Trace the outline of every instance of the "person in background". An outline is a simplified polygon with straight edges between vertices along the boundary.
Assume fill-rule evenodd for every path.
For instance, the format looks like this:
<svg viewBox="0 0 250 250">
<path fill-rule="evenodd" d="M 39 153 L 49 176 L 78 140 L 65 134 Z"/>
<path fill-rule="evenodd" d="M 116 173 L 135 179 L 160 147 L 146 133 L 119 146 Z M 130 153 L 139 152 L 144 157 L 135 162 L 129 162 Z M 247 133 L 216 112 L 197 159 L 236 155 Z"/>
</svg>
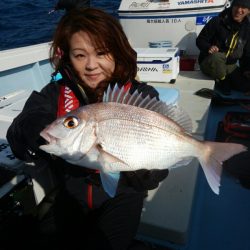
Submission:
<svg viewBox="0 0 250 250">
<path fill-rule="evenodd" d="M 231 95 L 231 89 L 233 89 L 244 92 L 250 92 L 250 23 L 249 19 L 250 9 L 250 0 L 234 0 L 231 6 L 223 11 L 217 16 L 211 19 L 202 29 L 196 40 L 196 44 L 200 51 L 198 62 L 199 62 L 201 71 L 205 74 L 215 79 L 216 87 L 225 95 Z"/>
<path fill-rule="evenodd" d="M 61 19 L 56 29 L 50 51 L 50 60 L 55 69 L 52 81 L 39 92 L 34 91 L 28 99 L 22 111 L 14 120 L 7 132 L 7 139 L 15 156 L 22 160 L 35 162 L 35 164 L 46 163 L 56 175 L 60 184 L 60 188 L 56 195 L 54 203 L 50 211 L 54 222 L 55 237 L 50 242 L 51 249 L 110 249 L 120 250 L 151 249 L 151 245 L 135 240 L 143 206 L 143 202 L 148 190 L 157 188 L 160 182 L 164 180 L 168 174 L 168 170 L 142 170 L 122 173 L 117 192 L 114 198 L 110 198 L 105 192 L 100 181 L 99 173 L 86 168 L 72 165 L 63 160 L 47 154 L 39 149 L 39 145 L 45 144 L 39 134 L 45 127 L 57 118 L 81 106 L 102 101 L 103 95 L 109 84 L 114 87 L 117 82 L 120 87 L 124 86 L 131 94 L 137 89 L 144 97 L 148 96 L 159 98 L 159 94 L 153 87 L 135 80 L 137 70 L 136 53 L 132 48 L 118 20 L 101 10 L 94 8 L 72 8 Z"/>
<path fill-rule="evenodd" d="M 82 7 L 90 7 L 90 0 L 59 0 L 56 5 L 54 9 L 55 11 L 58 10 L 63 10 L 70 11 L 72 9 Z"/>
</svg>

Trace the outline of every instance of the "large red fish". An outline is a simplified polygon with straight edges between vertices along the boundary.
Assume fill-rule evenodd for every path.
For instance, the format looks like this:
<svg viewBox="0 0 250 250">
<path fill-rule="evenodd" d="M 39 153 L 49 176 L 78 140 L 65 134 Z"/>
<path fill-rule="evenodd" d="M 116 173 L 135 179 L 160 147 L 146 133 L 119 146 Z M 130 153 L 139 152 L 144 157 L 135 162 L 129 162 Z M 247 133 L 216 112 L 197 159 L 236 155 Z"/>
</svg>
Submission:
<svg viewBox="0 0 250 250">
<path fill-rule="evenodd" d="M 226 160 L 234 155 L 247 150 L 244 145 L 233 143 L 224 143 L 201 141 L 194 139 L 189 133 L 191 130 L 191 121 L 185 112 L 176 105 L 167 105 L 163 102 L 149 97 L 144 98 L 136 91 L 132 96 L 122 88 L 115 87 L 113 90 L 109 89 L 102 103 L 93 104 L 82 107 L 56 120 L 41 132 L 41 136 L 49 143 L 40 147 L 43 150 L 51 154 L 61 157 L 71 163 L 85 167 L 99 170 L 103 186 L 106 191 L 110 196 L 114 196 L 116 191 L 120 171 L 134 171 L 140 169 L 163 169 L 186 165 L 195 157 L 198 159 L 204 172 L 211 189 L 219 195 L 220 178 L 222 170 L 222 162 Z"/>
</svg>

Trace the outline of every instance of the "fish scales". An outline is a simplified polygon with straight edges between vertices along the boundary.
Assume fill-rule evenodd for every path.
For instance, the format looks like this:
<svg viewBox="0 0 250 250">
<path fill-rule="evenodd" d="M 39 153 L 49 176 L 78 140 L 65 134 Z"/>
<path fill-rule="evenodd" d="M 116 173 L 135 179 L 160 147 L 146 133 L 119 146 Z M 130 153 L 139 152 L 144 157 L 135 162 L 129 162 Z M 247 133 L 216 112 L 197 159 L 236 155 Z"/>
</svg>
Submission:
<svg viewBox="0 0 250 250">
<path fill-rule="evenodd" d="M 124 119 L 130 121 L 137 121 L 142 123 L 147 124 L 150 126 L 156 126 L 163 129 L 173 131 L 183 131 L 183 129 L 177 124 L 167 117 L 152 111 L 141 108 L 140 108 L 133 106 L 129 106 L 130 108 L 128 109 L 126 104 L 112 103 L 100 103 L 93 106 L 91 105 L 90 104 L 88 108 L 84 109 L 85 111 L 91 113 L 89 114 L 95 113 L 95 117 L 96 121 L 100 121 L 103 119 L 107 120 L 108 119 Z M 97 108 L 98 112 L 95 112 Z"/>
<path fill-rule="evenodd" d="M 158 121 L 156 118 L 158 114 L 150 112 L 151 118 L 147 117 L 146 121 L 141 117 L 145 117 L 145 112 L 149 113 L 145 110 L 141 110 L 144 112 L 140 112 L 140 116 L 136 116 L 132 117 L 123 115 L 119 116 L 119 110 L 118 113 L 114 112 L 115 116 L 116 117 L 108 115 L 107 119 L 104 114 L 102 118 L 99 120 L 97 132 L 98 142 L 105 151 L 117 157 L 129 165 L 133 165 L 135 169 L 140 169 L 142 165 L 149 169 L 152 168 L 162 169 L 170 167 L 174 162 L 174 164 L 184 157 L 186 157 L 194 154 L 189 143 L 187 138 L 183 135 L 177 134 L 175 130 L 170 128 L 166 122 L 165 117 L 161 117 Z M 152 166 L 152 158 L 155 166 Z M 96 109 L 97 114 L 100 109 Z M 165 126 L 162 126 L 165 122 Z"/>
</svg>

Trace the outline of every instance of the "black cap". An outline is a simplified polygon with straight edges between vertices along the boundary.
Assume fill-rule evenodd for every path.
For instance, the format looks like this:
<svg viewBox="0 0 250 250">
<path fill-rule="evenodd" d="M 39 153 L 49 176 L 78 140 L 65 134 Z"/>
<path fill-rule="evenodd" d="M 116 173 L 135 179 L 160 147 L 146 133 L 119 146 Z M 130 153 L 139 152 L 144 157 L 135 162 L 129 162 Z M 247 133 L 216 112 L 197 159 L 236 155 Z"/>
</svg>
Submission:
<svg viewBox="0 0 250 250">
<path fill-rule="evenodd" d="M 232 6 L 238 6 L 245 7 L 250 9 L 250 0 L 234 0 L 232 4 Z"/>
</svg>

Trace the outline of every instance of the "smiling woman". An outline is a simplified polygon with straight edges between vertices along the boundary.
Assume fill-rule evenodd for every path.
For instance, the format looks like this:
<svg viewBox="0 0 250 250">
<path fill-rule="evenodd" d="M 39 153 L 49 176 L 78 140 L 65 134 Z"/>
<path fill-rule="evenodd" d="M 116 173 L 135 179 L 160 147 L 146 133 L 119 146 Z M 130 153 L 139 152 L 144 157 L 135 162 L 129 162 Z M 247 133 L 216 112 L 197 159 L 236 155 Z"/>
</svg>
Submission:
<svg viewBox="0 0 250 250">
<path fill-rule="evenodd" d="M 81 31 L 76 33 L 72 37 L 70 41 L 70 60 L 74 69 L 78 72 L 77 73 L 83 82 L 90 88 L 95 89 L 102 80 L 110 79 L 115 69 L 115 62 L 113 57 L 106 48 L 97 48 L 93 47 L 93 43 L 91 42 L 90 38 L 87 33 Z"/>
<path fill-rule="evenodd" d="M 89 92 L 94 99 L 89 101 L 101 100 L 103 94 L 100 94 L 110 81 L 118 81 L 122 80 L 123 83 L 135 77 L 137 69 L 136 62 L 136 53 L 130 45 L 126 36 L 118 20 L 102 11 L 97 9 L 92 9 L 92 11 L 85 11 L 84 16 L 79 9 L 74 9 L 66 14 L 59 23 L 54 35 L 51 51 L 51 61 L 57 71 L 67 64 L 76 73 L 75 75 L 79 84 L 85 87 L 87 92 Z M 60 51 L 60 56 L 58 56 L 58 48 Z"/>
<path fill-rule="evenodd" d="M 100 173 L 83 165 L 79 166 L 73 162 L 69 163 L 62 158 L 53 156 L 42 151 L 39 146 L 44 144 L 44 140 L 40 135 L 41 131 L 53 121 L 69 112 L 87 104 L 100 102 L 109 85 L 113 89 L 116 83 L 119 88 L 123 88 L 131 94 L 138 93 L 143 97 L 149 96 L 155 100 L 159 100 L 159 94 L 153 87 L 135 80 L 137 70 L 136 53 L 130 45 L 126 36 L 118 20 L 101 10 L 94 8 L 77 8 L 69 11 L 62 17 L 55 31 L 50 51 L 50 60 L 55 70 L 51 83 L 47 84 L 40 92 L 33 92 L 27 101 L 22 111 L 14 120 L 7 133 L 7 138 L 14 154 L 20 159 L 25 160 L 32 158 L 38 165 L 45 162 L 50 168 L 55 169 L 62 188 L 56 197 L 53 211 L 56 231 L 56 249 L 59 245 L 64 249 L 79 248 L 79 244 L 84 244 L 84 249 L 120 250 L 133 249 L 151 249 L 151 247 L 134 240 L 140 220 L 143 202 L 148 190 L 155 189 L 168 174 L 168 170 L 148 170 L 142 169 L 134 171 L 122 172 L 115 194 L 112 198 L 105 192 L 100 179 Z M 76 148 L 79 141 L 87 141 L 96 136 L 91 129 L 94 125 L 90 122 L 90 129 L 82 136 L 70 136 L 71 144 L 67 149 Z M 86 154 L 90 152 L 95 156 L 95 152 L 98 148 L 94 139 L 94 146 L 89 148 Z M 72 126 L 72 120 L 67 121 L 65 126 Z M 64 136 L 58 130 L 56 134 L 60 137 Z M 121 136 L 126 138 L 126 133 Z M 56 136 L 51 139 L 56 141 Z"/>
</svg>

